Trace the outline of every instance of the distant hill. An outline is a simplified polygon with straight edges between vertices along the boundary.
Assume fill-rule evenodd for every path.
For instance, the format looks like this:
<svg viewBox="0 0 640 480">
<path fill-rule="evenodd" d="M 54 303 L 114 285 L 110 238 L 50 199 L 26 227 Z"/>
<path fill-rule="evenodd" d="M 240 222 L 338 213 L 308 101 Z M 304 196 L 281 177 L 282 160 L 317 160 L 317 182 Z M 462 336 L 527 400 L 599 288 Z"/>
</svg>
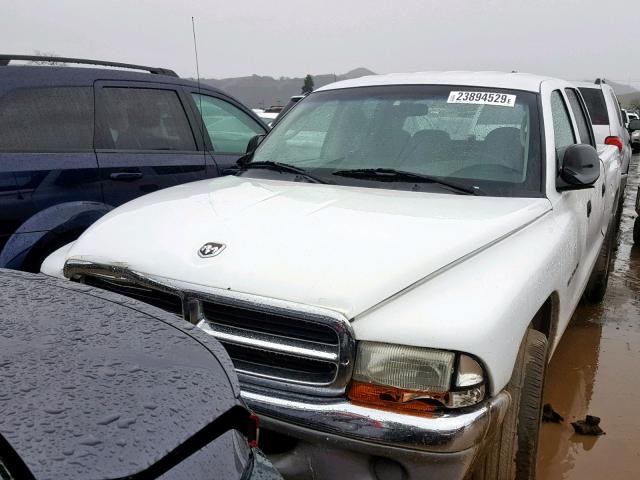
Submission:
<svg viewBox="0 0 640 480">
<path fill-rule="evenodd" d="M 303 83 L 303 77 L 282 77 L 278 79 L 268 76 L 251 75 L 253 76 L 220 79 L 202 78 L 201 82 L 218 88 L 230 94 L 252 108 L 262 108 L 274 105 L 285 105 L 292 96 L 300 94 Z M 318 88 L 333 82 L 348 79 L 357 78 L 375 73 L 365 68 L 357 68 L 344 74 L 338 75 L 330 74 L 312 75 L 314 82 L 314 87 Z"/>
<path fill-rule="evenodd" d="M 304 81 L 304 77 L 285 77 L 275 78 L 268 76 L 250 75 L 252 76 L 219 79 L 211 78 L 202 78 L 200 82 L 219 88 L 235 97 L 252 108 L 264 108 L 273 105 L 283 105 L 287 103 L 291 96 L 299 95 Z M 348 79 L 357 78 L 368 75 L 376 75 L 370 69 L 360 67 L 340 75 L 328 74 L 312 75 L 314 82 L 314 87 L 318 88 L 333 82 Z M 629 107 L 634 104 L 640 107 L 640 91 L 627 84 L 619 83 L 606 79 L 606 81 L 614 90 L 624 107 Z"/>
<path fill-rule="evenodd" d="M 623 108 L 629 109 L 635 111 L 640 111 L 640 92 L 636 91 L 635 93 L 630 93 L 618 96 L 620 102 Z"/>
<path fill-rule="evenodd" d="M 620 96 L 633 93 L 640 93 L 637 89 L 634 88 L 629 85 L 615 82 L 607 79 L 605 79 L 606 83 L 612 87 L 617 96 Z"/>
</svg>

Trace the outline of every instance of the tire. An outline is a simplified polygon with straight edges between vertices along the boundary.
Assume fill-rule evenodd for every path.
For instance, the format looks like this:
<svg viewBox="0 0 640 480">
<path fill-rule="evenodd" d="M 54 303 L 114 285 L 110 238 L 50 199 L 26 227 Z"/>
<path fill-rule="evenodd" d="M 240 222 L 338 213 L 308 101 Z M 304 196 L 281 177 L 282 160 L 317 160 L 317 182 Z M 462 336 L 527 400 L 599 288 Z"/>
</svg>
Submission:
<svg viewBox="0 0 640 480">
<path fill-rule="evenodd" d="M 596 263 L 590 276 L 584 294 L 585 300 L 590 303 L 600 303 L 603 299 L 606 292 L 612 260 L 615 240 L 615 229 L 610 225 L 605 239 L 601 247 Z"/>
<path fill-rule="evenodd" d="M 494 438 L 494 443 L 487 447 L 488 451 L 471 476 L 470 480 L 534 480 L 536 476 L 536 462 L 539 432 L 541 421 L 544 380 L 547 362 L 548 344 L 546 336 L 530 327 L 521 343 L 512 377 L 506 389 L 511 394 L 511 403 L 500 428 Z"/>
<path fill-rule="evenodd" d="M 633 240 L 635 245 L 640 246 L 640 216 L 636 218 L 634 222 L 633 235 Z"/>
</svg>

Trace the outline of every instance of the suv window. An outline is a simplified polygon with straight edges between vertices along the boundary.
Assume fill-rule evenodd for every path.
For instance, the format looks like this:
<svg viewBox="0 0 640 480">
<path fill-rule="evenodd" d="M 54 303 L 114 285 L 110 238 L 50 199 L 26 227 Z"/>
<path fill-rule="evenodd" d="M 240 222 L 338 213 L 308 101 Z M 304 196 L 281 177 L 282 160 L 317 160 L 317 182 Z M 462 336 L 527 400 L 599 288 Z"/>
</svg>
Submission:
<svg viewBox="0 0 640 480">
<path fill-rule="evenodd" d="M 556 152 L 560 153 L 560 151 L 571 145 L 576 143 L 576 141 L 568 111 L 565 103 L 559 90 L 554 90 L 551 95 L 551 105 L 555 142 Z"/>
<path fill-rule="evenodd" d="M 565 91 L 567 97 L 576 121 L 580 138 L 580 143 L 594 145 L 589 125 L 588 119 L 585 114 L 577 93 L 574 89 L 567 88 Z"/>
<path fill-rule="evenodd" d="M 213 147 L 214 151 L 222 153 L 244 154 L 249 141 L 253 136 L 265 133 L 265 129 L 240 109 L 225 101 L 217 98 L 204 95 L 192 94 L 194 101 L 202 116 Z"/>
<path fill-rule="evenodd" d="M 192 151 L 196 150 L 195 140 L 184 109 L 176 91 L 160 89 L 116 87 L 104 87 L 99 92 L 97 99 L 97 123 L 96 148 L 101 149 L 136 150 Z"/>
<path fill-rule="evenodd" d="M 579 89 L 586 103 L 593 125 L 608 125 L 609 123 L 607 108 L 602 90 L 599 88 L 580 87 Z"/>
<path fill-rule="evenodd" d="M 59 87 L 57 88 L 42 88 L 20 89 L 0 98 L 0 151 L 72 151 L 93 149 L 93 96 L 91 87 Z"/>
</svg>

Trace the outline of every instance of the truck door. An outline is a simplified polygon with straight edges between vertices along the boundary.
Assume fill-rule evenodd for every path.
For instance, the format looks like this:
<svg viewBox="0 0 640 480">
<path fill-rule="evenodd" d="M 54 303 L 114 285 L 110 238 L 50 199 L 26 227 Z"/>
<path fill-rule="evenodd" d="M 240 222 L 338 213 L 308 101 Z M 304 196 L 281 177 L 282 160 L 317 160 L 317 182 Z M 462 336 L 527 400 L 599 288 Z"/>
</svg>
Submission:
<svg viewBox="0 0 640 480">
<path fill-rule="evenodd" d="M 587 249 L 587 253 L 593 254 L 593 249 L 600 247 L 603 237 L 602 227 L 606 222 L 604 216 L 605 210 L 606 188 L 606 168 L 600 160 L 600 177 L 592 188 L 588 189 L 587 210 L 587 237 L 586 241 Z M 596 148 L 594 136 L 590 124 L 586 108 L 579 94 L 575 89 L 567 88 L 565 92 L 576 124 L 579 137 L 579 143 L 591 145 Z"/>
<path fill-rule="evenodd" d="M 205 165 L 204 150 L 198 148 L 199 142 L 191 128 L 185 107 L 184 94 L 180 86 L 159 83 L 98 81 L 95 85 L 96 99 L 96 126 L 95 145 L 102 183 L 105 203 L 116 206 L 144 194 L 175 185 L 205 178 Z"/>
<path fill-rule="evenodd" d="M 582 292 L 583 282 L 581 282 L 585 274 L 584 256 L 588 231 L 588 219 L 594 206 L 589 204 L 591 194 L 589 189 L 563 191 L 560 199 L 554 207 L 554 211 L 559 221 L 566 226 L 568 238 L 572 239 L 566 244 L 566 253 L 563 258 L 564 262 L 562 267 L 567 281 L 567 296 L 577 302 Z M 559 161 L 563 158 L 565 150 L 571 145 L 578 143 L 578 138 L 564 94 L 561 90 L 553 90 L 550 95 L 551 110 L 554 135 L 554 142 L 557 160 Z"/>
</svg>

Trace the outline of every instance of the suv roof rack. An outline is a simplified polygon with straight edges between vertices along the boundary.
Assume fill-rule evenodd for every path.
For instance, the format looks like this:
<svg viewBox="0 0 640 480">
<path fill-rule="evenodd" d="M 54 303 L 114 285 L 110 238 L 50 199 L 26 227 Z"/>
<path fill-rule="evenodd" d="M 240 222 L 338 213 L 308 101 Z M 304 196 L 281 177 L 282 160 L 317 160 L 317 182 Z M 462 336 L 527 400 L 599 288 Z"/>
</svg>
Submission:
<svg viewBox="0 0 640 480">
<path fill-rule="evenodd" d="M 35 61 L 54 62 L 80 64 L 114 67 L 148 71 L 150 73 L 179 77 L 173 70 L 164 68 L 144 66 L 140 65 L 85 59 L 52 56 L 16 55 L 0 54 L 0 66 L 7 66 L 12 60 L 29 61 Z"/>
</svg>

